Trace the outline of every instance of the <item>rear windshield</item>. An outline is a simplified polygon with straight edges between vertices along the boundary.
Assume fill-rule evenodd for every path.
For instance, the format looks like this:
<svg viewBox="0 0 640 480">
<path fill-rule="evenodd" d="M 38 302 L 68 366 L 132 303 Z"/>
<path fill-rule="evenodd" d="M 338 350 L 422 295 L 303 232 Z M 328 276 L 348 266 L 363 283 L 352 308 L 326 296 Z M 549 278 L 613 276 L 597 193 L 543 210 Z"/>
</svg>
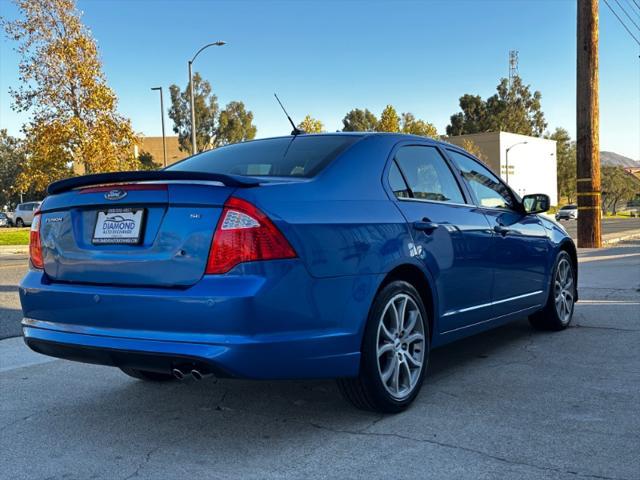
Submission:
<svg viewBox="0 0 640 480">
<path fill-rule="evenodd" d="M 251 176 L 307 177 L 313 177 L 348 147 L 362 137 L 356 136 L 335 135 L 303 136 L 274 138 L 240 143 L 217 148 L 186 159 L 167 168 L 167 170 L 197 172 L 218 173 Z"/>
</svg>

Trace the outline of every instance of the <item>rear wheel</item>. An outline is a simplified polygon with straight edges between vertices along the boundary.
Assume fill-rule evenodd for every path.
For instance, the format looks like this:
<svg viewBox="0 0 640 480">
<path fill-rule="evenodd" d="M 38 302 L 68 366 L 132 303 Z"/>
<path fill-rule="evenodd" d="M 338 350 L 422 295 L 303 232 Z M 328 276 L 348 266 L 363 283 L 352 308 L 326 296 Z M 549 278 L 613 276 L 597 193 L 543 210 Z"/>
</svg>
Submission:
<svg viewBox="0 0 640 480">
<path fill-rule="evenodd" d="M 129 376 L 140 380 L 156 382 L 161 382 L 170 381 L 176 379 L 171 374 L 135 369 L 131 368 L 127 368 L 121 367 L 120 370 Z"/>
<path fill-rule="evenodd" d="M 402 281 L 394 281 L 382 289 L 378 294 L 371 309 L 365 330 L 362 347 L 360 371 L 358 378 L 338 379 L 339 389 L 345 398 L 358 408 L 388 413 L 396 413 L 404 410 L 411 404 L 419 392 L 426 371 L 429 352 L 429 333 L 427 315 L 422 301 L 416 289 L 409 283 Z"/>
<path fill-rule="evenodd" d="M 529 317 L 529 321 L 534 328 L 542 330 L 551 330 L 556 331 L 565 329 L 570 323 L 572 319 L 577 293 L 577 283 L 573 264 L 571 258 L 567 252 L 561 250 L 557 257 L 553 272 L 551 286 L 548 300 L 544 308 Z"/>
<path fill-rule="evenodd" d="M 22 219 L 21 218 L 17 218 L 15 223 L 16 225 L 16 227 L 20 228 L 24 227 L 24 223 Z"/>
</svg>

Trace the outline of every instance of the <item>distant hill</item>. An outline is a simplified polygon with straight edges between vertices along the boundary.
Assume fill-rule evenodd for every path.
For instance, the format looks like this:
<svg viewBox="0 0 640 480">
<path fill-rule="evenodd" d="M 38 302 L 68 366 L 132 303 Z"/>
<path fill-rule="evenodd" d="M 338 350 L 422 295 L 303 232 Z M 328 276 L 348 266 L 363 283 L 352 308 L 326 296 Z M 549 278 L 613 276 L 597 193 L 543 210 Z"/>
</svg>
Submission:
<svg viewBox="0 0 640 480">
<path fill-rule="evenodd" d="M 601 151 L 600 154 L 601 165 L 609 166 L 613 166 L 630 167 L 640 168 L 640 162 L 616 153 L 612 152 L 605 151 Z"/>
</svg>

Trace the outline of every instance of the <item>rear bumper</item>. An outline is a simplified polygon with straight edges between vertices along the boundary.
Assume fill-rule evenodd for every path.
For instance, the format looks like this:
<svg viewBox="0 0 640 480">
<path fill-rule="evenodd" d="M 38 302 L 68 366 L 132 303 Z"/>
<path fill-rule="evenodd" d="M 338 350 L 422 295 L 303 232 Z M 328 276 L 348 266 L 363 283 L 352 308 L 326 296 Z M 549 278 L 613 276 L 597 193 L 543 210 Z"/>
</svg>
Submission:
<svg viewBox="0 0 640 480">
<path fill-rule="evenodd" d="M 377 275 L 318 279 L 309 276 L 305 268 L 297 261 L 275 261 L 253 266 L 247 264 L 241 274 L 205 278 L 189 289 L 132 288 L 51 283 L 41 271 L 30 271 L 20 284 L 20 296 L 24 314 L 23 327 L 25 342 L 34 350 L 47 355 L 78 361 L 167 372 L 178 365 L 193 364 L 222 376 L 263 379 L 352 377 L 358 374 L 362 329 L 379 279 Z"/>
<path fill-rule="evenodd" d="M 24 342 L 34 351 L 54 357 L 87 363 L 121 367 L 127 367 L 168 373 L 175 368 L 196 367 L 222 377 L 230 377 L 264 379 L 349 377 L 357 375 L 360 356 L 359 352 L 326 355 L 340 339 L 333 336 L 265 340 L 261 339 L 247 339 L 240 343 L 222 343 L 218 344 L 192 343 L 167 340 L 146 340 L 84 334 L 70 331 L 67 325 L 58 325 L 26 318 L 23 321 Z"/>
</svg>

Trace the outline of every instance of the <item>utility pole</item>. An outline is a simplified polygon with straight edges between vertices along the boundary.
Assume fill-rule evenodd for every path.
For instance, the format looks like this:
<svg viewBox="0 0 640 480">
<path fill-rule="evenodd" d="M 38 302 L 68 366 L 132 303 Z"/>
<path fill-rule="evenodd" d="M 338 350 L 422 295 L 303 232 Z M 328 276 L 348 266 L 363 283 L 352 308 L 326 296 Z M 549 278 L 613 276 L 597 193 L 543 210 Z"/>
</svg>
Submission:
<svg viewBox="0 0 640 480">
<path fill-rule="evenodd" d="M 163 154 L 163 164 L 166 169 L 167 166 L 167 155 L 166 140 L 165 129 L 164 116 L 163 95 L 163 91 L 162 87 L 154 87 L 150 90 L 156 90 L 160 92 L 160 104 L 161 118 L 162 132 Z"/>
<path fill-rule="evenodd" d="M 602 247 L 601 236 L 601 219 L 599 131 L 599 101 L 598 92 L 599 84 L 598 61 L 598 0 L 577 0 L 577 84 L 576 111 L 577 131 L 577 192 L 578 214 L 577 222 L 578 246 L 586 248 L 598 248 Z"/>
</svg>

